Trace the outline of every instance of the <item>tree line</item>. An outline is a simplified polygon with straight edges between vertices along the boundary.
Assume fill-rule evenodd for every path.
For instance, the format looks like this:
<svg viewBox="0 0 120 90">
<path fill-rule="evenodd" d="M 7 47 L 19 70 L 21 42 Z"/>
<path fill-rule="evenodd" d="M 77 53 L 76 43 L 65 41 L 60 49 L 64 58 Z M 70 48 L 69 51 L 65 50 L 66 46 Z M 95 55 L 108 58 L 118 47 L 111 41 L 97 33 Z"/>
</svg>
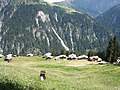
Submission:
<svg viewBox="0 0 120 90">
<path fill-rule="evenodd" d="M 117 61 L 117 58 L 120 57 L 120 47 L 119 42 L 116 36 L 115 36 L 111 38 L 108 43 L 108 48 L 107 46 L 106 50 L 95 52 L 97 51 L 90 51 L 88 52 L 88 56 L 91 56 L 96 55 L 103 59 L 104 61 L 112 63 Z"/>
<path fill-rule="evenodd" d="M 87 52 L 88 57 L 93 56 L 98 56 L 103 59 L 101 60 L 105 60 L 104 61 L 112 63 L 117 61 L 117 58 L 120 57 L 120 47 L 119 42 L 116 36 L 113 37 L 109 40 L 108 45 L 106 49 L 107 50 L 101 50 L 103 51 L 98 50 L 100 51 L 91 50 Z M 81 53 L 77 51 L 78 52 L 74 51 L 64 51 L 64 49 L 60 50 L 62 51 L 52 51 L 53 55 L 56 56 L 62 54 L 64 54 L 68 56 L 69 54 L 73 53 L 77 55 L 77 56 L 80 55 L 81 55 Z"/>
</svg>

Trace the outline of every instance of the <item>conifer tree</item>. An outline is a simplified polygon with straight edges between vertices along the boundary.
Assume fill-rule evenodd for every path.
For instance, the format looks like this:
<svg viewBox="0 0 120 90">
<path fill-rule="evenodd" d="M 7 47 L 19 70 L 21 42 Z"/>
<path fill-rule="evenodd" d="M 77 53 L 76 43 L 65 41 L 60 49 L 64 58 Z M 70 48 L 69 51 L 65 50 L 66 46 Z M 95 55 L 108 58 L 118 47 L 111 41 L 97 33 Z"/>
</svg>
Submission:
<svg viewBox="0 0 120 90">
<path fill-rule="evenodd" d="M 119 45 L 119 44 L 116 37 L 114 35 L 114 37 L 110 39 L 109 43 L 106 54 L 106 61 L 111 63 L 116 62 L 117 58 L 119 55 L 120 50 Z"/>
<path fill-rule="evenodd" d="M 66 51 L 66 56 L 69 56 L 70 52 L 71 51 Z"/>
<path fill-rule="evenodd" d="M 60 55 L 65 54 L 65 50 L 63 49 L 61 49 L 60 54 L 62 54 Z"/>
</svg>

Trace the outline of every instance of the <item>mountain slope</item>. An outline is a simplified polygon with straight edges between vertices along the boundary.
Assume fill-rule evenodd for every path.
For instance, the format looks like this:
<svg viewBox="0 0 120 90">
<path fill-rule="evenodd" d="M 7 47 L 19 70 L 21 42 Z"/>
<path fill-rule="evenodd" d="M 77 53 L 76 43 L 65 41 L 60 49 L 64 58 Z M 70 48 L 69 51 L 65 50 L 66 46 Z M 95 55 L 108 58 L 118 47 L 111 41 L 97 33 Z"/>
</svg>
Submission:
<svg viewBox="0 0 120 90">
<path fill-rule="evenodd" d="M 113 33 L 115 33 L 115 34 L 119 39 L 120 41 L 120 4 L 118 5 L 117 5 L 113 7 L 106 12 L 97 17 L 96 20 L 97 20 L 102 24 L 105 26 L 107 26 L 107 27 L 112 29 Z"/>
<path fill-rule="evenodd" d="M 119 4 L 120 2 L 120 0 L 65 0 L 65 2 L 63 2 L 57 3 L 57 4 L 65 6 L 67 5 L 68 6 L 68 4 L 72 7 L 73 8 L 78 11 L 85 13 L 86 13 L 91 16 L 95 17 L 103 13 L 115 5 Z M 66 4 L 64 3 L 69 3 L 67 4 Z"/>
<path fill-rule="evenodd" d="M 111 32 L 107 29 L 95 22 L 92 18 L 87 15 L 77 12 L 75 10 L 54 5 L 43 2 L 38 1 L 34 0 L 29 0 L 29 2 L 24 2 L 24 1 L 16 3 L 12 1 L 11 1 L 4 6 L 1 11 L 2 12 L 1 23 L 2 23 L 1 27 L 0 38 L 1 36 L 0 43 L 1 41 L 0 46 L 3 51 L 4 54 L 10 53 L 17 54 L 21 54 L 32 53 L 39 54 L 40 52 L 44 53 L 51 50 L 56 51 L 63 49 L 67 51 L 70 50 L 84 52 L 84 53 L 88 50 L 93 50 L 104 49 L 111 34 Z"/>
</svg>

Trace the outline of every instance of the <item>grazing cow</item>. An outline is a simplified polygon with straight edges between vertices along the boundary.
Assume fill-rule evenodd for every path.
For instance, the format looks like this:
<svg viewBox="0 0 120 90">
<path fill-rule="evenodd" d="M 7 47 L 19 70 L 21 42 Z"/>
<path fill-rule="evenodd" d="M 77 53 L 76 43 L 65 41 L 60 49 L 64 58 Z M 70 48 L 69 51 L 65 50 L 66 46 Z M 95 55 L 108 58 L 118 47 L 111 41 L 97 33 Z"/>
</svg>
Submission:
<svg viewBox="0 0 120 90">
<path fill-rule="evenodd" d="M 40 74 L 40 79 L 43 80 L 41 81 L 46 80 L 46 72 L 45 71 L 41 71 Z"/>
<path fill-rule="evenodd" d="M 8 54 L 7 56 L 6 54 L 4 61 L 7 61 L 9 64 L 10 60 L 12 60 L 12 54 Z"/>
</svg>

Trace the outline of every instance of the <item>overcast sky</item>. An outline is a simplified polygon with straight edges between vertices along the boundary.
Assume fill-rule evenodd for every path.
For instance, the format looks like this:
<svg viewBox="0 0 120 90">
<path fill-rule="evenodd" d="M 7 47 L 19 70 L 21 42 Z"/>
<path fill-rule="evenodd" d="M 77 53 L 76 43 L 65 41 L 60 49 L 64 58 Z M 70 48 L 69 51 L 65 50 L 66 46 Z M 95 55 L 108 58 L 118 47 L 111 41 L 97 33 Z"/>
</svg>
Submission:
<svg viewBox="0 0 120 90">
<path fill-rule="evenodd" d="M 65 0 L 43 0 L 51 3 L 56 2 L 60 2 Z"/>
</svg>

